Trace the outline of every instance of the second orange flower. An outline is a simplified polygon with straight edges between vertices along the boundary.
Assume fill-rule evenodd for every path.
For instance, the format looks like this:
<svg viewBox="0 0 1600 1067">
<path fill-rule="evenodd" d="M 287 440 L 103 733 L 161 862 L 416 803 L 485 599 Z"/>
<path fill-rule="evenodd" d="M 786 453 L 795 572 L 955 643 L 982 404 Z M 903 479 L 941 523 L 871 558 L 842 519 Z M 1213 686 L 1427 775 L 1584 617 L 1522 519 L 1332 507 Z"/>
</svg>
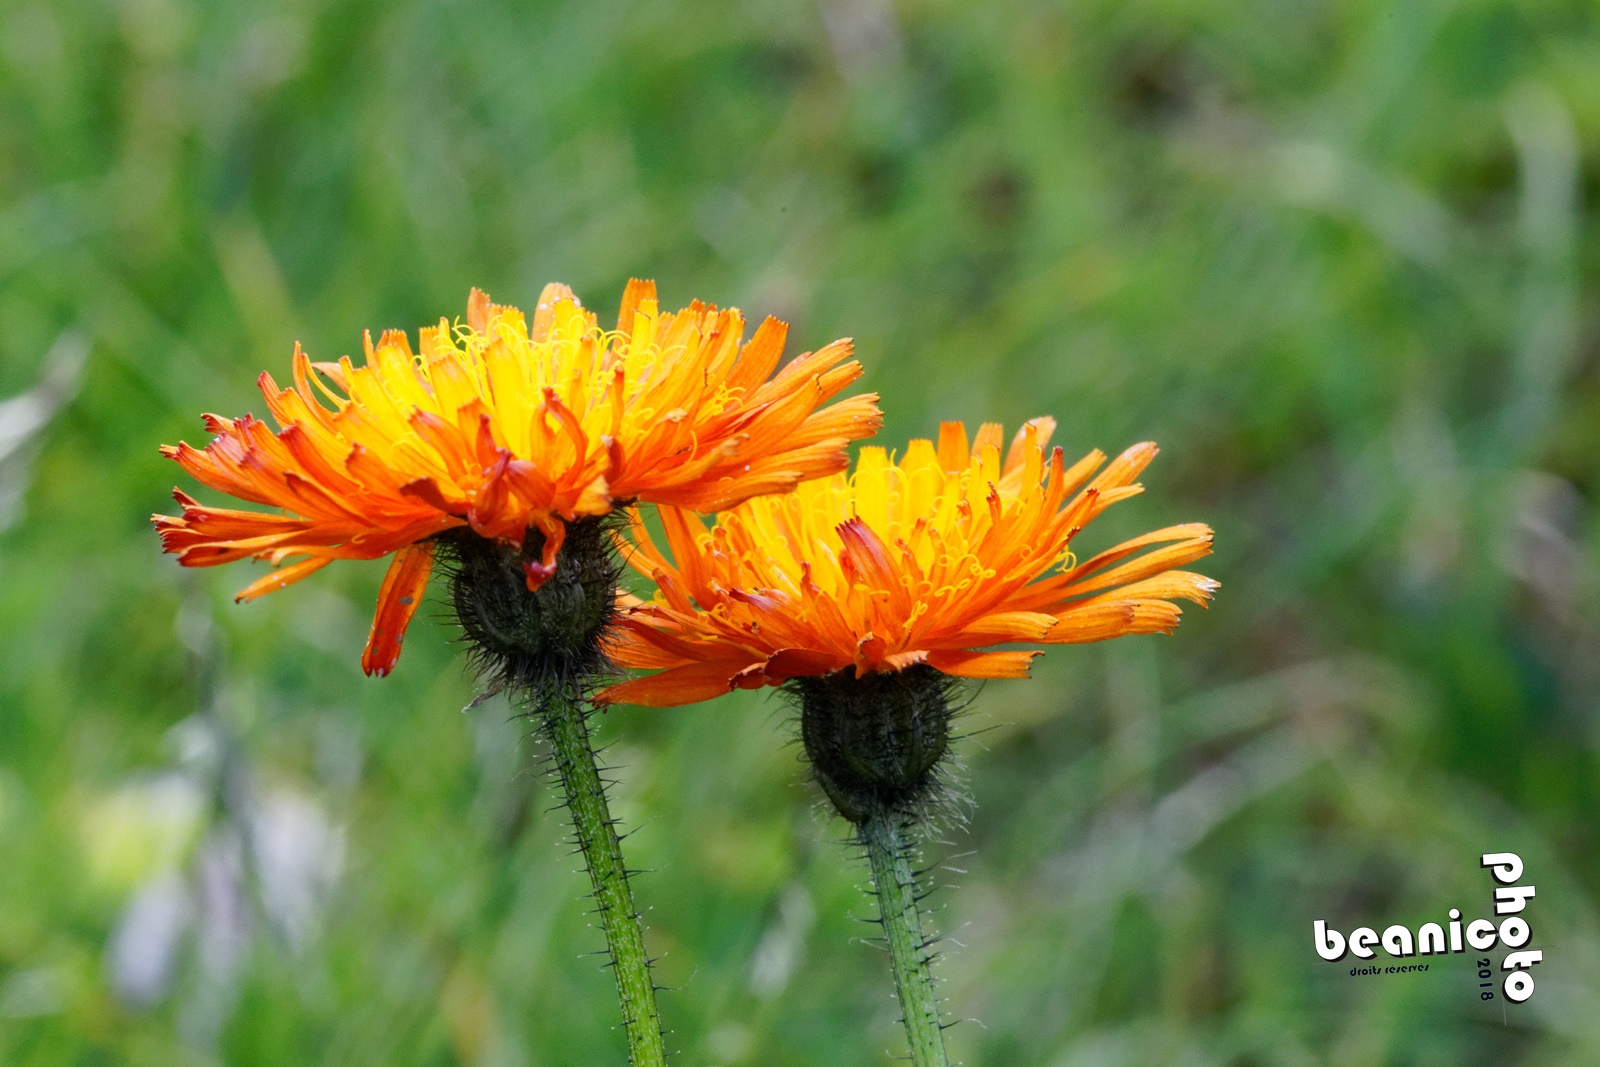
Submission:
<svg viewBox="0 0 1600 1067">
<path fill-rule="evenodd" d="M 661 508 L 670 555 L 657 548 L 636 516 L 629 563 L 659 586 L 653 601 L 632 604 L 610 651 L 620 665 L 659 672 L 610 687 L 600 700 L 666 706 L 696 702 L 736 688 L 754 688 L 851 670 L 857 678 L 917 668 L 967 678 L 1022 677 L 1037 652 L 992 648 L 1013 643 L 1077 643 L 1174 629 L 1181 615 L 1176 599 L 1205 603 L 1218 583 L 1180 568 L 1211 552 L 1212 530 L 1198 522 L 1164 527 L 1080 560 L 1069 547 L 1080 531 L 1112 504 L 1142 492 L 1136 478 L 1158 452 L 1152 443 L 1137 444 L 1109 463 L 1098 450 L 1067 467 L 1061 450 L 1046 447 L 1055 421 L 1044 417 L 1025 424 L 1002 458 L 1000 426 L 986 423 L 971 441 L 961 423 L 944 423 L 937 442 L 915 439 L 897 462 L 881 447 L 863 447 L 856 470 L 807 483 L 788 496 L 756 498 L 722 515 L 712 530 L 683 510 Z"/>
</svg>

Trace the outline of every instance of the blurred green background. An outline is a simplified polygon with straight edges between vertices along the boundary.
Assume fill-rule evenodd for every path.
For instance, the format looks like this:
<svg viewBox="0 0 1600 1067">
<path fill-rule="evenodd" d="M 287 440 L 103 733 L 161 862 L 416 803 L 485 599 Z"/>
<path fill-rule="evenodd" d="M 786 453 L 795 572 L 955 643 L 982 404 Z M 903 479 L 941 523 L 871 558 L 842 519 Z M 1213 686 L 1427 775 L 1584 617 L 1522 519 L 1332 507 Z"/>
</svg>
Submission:
<svg viewBox="0 0 1600 1067">
<path fill-rule="evenodd" d="M 0 9 L 0 665 L 0 1064 L 581 1065 L 622 1062 L 612 991 L 571 851 L 524 729 L 502 701 L 459 713 L 476 692 L 436 591 L 392 678 L 365 679 L 357 666 L 382 565 L 346 564 L 245 608 L 229 601 L 259 567 L 186 572 L 161 555 L 147 519 L 181 477 L 157 444 L 204 440 L 200 412 L 265 414 L 252 382 L 263 367 L 283 379 L 297 338 L 319 359 L 359 350 L 360 331 L 461 315 L 470 285 L 519 304 L 559 278 L 608 316 L 628 276 L 655 277 L 673 307 L 697 297 L 791 320 L 798 351 L 849 334 L 885 402 L 889 443 L 933 431 L 937 421 L 1058 417 L 1068 453 L 1160 440 L 1147 496 L 1113 509 L 1079 544 L 1191 519 L 1216 527 L 1219 599 L 1171 636 L 1051 651 L 1030 682 L 993 682 L 976 693 L 963 752 L 974 810 L 934 845 L 954 1055 L 967 1065 L 1591 1065 L 1600 1061 L 1600 611 L 1600 257 L 1600 14 L 1585 2 L 960 3 L 949 0 L 611 4 L 8 0 Z M 772 695 L 743 693 L 694 709 L 613 711 L 601 721 L 650 928 L 678 1064 L 881 1065 L 904 1048 L 856 862 L 799 765 L 789 710 Z M 1312 953 L 1312 918 L 1346 929 L 1490 912 L 1480 851 L 1520 851 L 1539 894 L 1527 913 L 1546 954 L 1529 1004 L 1482 1003 L 1466 956 L 1422 974 L 1356 979 Z"/>
</svg>

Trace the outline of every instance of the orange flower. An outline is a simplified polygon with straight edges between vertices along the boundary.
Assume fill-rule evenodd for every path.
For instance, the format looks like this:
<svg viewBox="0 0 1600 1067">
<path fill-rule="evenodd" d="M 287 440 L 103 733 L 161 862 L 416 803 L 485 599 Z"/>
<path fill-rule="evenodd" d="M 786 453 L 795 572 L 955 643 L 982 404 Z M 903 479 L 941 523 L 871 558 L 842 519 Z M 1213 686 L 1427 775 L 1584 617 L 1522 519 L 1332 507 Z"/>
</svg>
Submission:
<svg viewBox="0 0 1600 1067">
<path fill-rule="evenodd" d="M 1066 469 L 1060 448 L 1045 451 L 1055 421 L 1044 417 L 1025 424 L 1001 463 L 999 424 L 984 424 L 971 446 L 961 423 L 943 423 L 938 444 L 914 439 L 898 464 L 881 448 L 863 448 L 855 473 L 810 482 L 790 496 L 753 499 L 724 515 L 709 533 L 695 516 L 664 507 L 662 518 L 675 566 L 658 550 L 634 515 L 634 545 L 624 550 L 630 564 L 660 587 L 652 603 L 632 602 L 609 649 L 618 664 L 661 672 L 615 685 L 599 695 L 602 701 L 668 706 L 694 702 L 737 688 L 754 688 L 853 667 L 856 677 L 924 664 L 948 675 L 975 678 L 1025 677 L 1035 651 L 992 651 L 989 646 L 1010 643 L 1075 643 L 1174 629 L 1181 613 L 1174 598 L 1204 603 L 1219 583 L 1177 568 L 1211 552 L 1212 530 L 1200 523 L 1158 529 L 1080 562 L 1068 549 L 1075 535 L 1111 504 L 1142 492 L 1135 479 L 1158 451 L 1152 443 L 1136 444 L 1090 480 L 1106 458 L 1098 450 Z"/>
<path fill-rule="evenodd" d="M 566 285 L 547 285 L 531 320 L 473 290 L 464 327 L 445 322 L 419 331 L 420 356 L 400 330 L 364 338 L 365 365 L 314 363 L 296 346 L 292 389 L 280 389 L 265 372 L 258 382 L 279 432 L 252 417 L 204 416 L 214 440 L 202 451 L 181 443 L 162 450 L 205 486 L 284 513 L 211 508 L 176 490 L 182 516 L 153 516 L 165 548 L 187 566 L 212 566 L 251 556 L 280 566 L 239 593 L 241 602 L 282 588 L 339 558 L 372 559 L 393 553 L 362 664 L 367 673 L 388 674 L 432 569 L 435 536 L 458 526 L 517 549 L 531 526 L 544 536 L 541 559 L 525 565 L 528 590 L 536 590 L 554 571 L 568 521 L 607 513 L 615 502 L 646 501 L 704 511 L 728 508 L 758 494 L 787 492 L 804 480 L 845 469 L 848 442 L 872 434 L 882 420 L 871 393 L 823 406 L 862 374 L 847 339 L 798 357 L 776 374 L 788 327 L 768 317 L 744 345 L 742 314 L 695 302 L 677 314 L 659 311 L 653 282 L 633 280 L 624 293 L 616 332 L 604 334 Z"/>
</svg>

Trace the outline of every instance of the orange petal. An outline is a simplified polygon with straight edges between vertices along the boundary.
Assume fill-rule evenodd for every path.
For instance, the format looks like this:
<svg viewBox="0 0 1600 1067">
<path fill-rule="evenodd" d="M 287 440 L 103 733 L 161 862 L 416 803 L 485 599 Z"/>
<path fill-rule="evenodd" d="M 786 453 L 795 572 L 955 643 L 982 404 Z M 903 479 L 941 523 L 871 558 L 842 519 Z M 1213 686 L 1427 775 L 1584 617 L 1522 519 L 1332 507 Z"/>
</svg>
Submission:
<svg viewBox="0 0 1600 1067">
<path fill-rule="evenodd" d="M 947 473 L 958 473 L 966 470 L 969 465 L 969 449 L 967 433 L 964 424 L 958 421 L 941 422 L 938 443 L 938 453 L 941 466 Z"/>
<path fill-rule="evenodd" d="M 1026 678 L 1032 658 L 1042 653 L 1035 651 L 1024 651 L 977 652 L 954 650 L 929 651 L 925 663 L 950 676 L 980 679 Z"/>
<path fill-rule="evenodd" d="M 888 654 L 886 641 L 875 633 L 869 632 L 857 641 L 855 658 L 855 674 L 858 679 L 870 671 L 876 670 Z"/>
<path fill-rule="evenodd" d="M 845 551 L 855 563 L 858 569 L 876 589 L 893 589 L 898 585 L 890 556 L 880 537 L 860 517 L 853 517 L 838 525 L 836 530 Z"/>
<path fill-rule="evenodd" d="M 1000 423 L 987 422 L 980 425 L 979 432 L 975 435 L 971 447 L 971 453 L 975 455 L 986 449 L 994 449 L 997 453 L 1004 442 L 1003 428 Z"/>
<path fill-rule="evenodd" d="M 641 632 L 655 632 L 643 623 L 625 616 L 617 627 L 605 632 L 601 639 L 607 657 L 618 666 L 636 669 L 659 670 L 682 666 L 696 661 L 696 657 L 684 656 L 679 650 L 663 648 L 627 628 L 631 625 L 642 627 Z"/>
<path fill-rule="evenodd" d="M 410 498 L 447 514 L 453 514 L 460 507 L 452 504 L 444 498 L 434 478 L 423 477 L 402 484 L 398 490 L 402 496 Z M 357 458 L 353 452 L 352 458 Z"/>
<path fill-rule="evenodd" d="M 738 362 L 727 380 L 728 388 L 749 391 L 766 381 L 781 359 L 788 328 L 787 324 L 769 316 L 759 325 L 751 339 L 740 354 Z"/>
<path fill-rule="evenodd" d="M 1182 613 L 1178 606 L 1164 600 L 1123 599 L 1100 602 L 1083 602 L 1085 606 L 1065 612 L 1043 641 L 1051 643 L 1086 643 L 1133 634 L 1169 632 L 1177 626 Z"/>
<path fill-rule="evenodd" d="M 376 612 L 362 660 L 363 671 L 369 675 L 385 676 L 391 671 L 398 657 L 405 632 L 421 601 L 434 560 L 435 541 L 424 541 L 408 545 L 397 552 L 387 571 L 380 590 Z"/>
<path fill-rule="evenodd" d="M 1175 600 L 1186 599 L 1204 606 L 1221 583 L 1206 576 L 1187 571 L 1172 570 L 1107 592 L 1077 603 L 1087 606 L 1104 601 L 1125 600 L 1139 601 L 1153 599 Z M 1067 613 L 1070 617 L 1070 604 Z"/>
<path fill-rule="evenodd" d="M 488 333 L 488 323 L 491 304 L 489 296 L 475 287 L 470 291 L 468 306 L 467 319 L 469 327 L 476 333 L 483 334 Z"/>
<path fill-rule="evenodd" d="M 545 286 L 539 297 L 530 326 L 531 341 L 540 342 L 547 339 L 555 321 L 555 306 L 563 301 L 571 301 L 577 303 L 576 295 L 567 285 L 559 283 L 550 283 Z"/>
<path fill-rule="evenodd" d="M 1104 589 L 1130 585 L 1209 555 L 1212 550 L 1212 535 L 1208 530 L 1203 537 L 1167 545 L 1085 579 L 1066 585 L 1061 591 L 1062 596 L 1073 597 Z"/>
<path fill-rule="evenodd" d="M 977 645 L 1041 640 L 1057 622 L 1054 615 L 1025 611 L 991 613 L 969 622 L 963 622 L 959 629 L 961 643 Z"/>
<path fill-rule="evenodd" d="M 1129 447 L 1106 467 L 1091 485 L 1103 491 L 1116 488 L 1130 486 L 1160 451 L 1155 443 L 1147 441 Z"/>
<path fill-rule="evenodd" d="M 833 653 L 819 650 L 796 648 L 785 648 L 773 653 L 764 664 L 764 674 L 768 684 L 776 685 L 795 677 L 823 675 L 846 665 L 847 661 Z"/>
<path fill-rule="evenodd" d="M 1201 523 L 1189 523 L 1158 529 L 1121 543 L 1078 564 L 1063 575 L 1070 580 L 1079 580 L 1102 568 L 1121 561 L 1141 549 L 1154 545 L 1182 541 L 1203 541 L 1209 546 L 1213 533 L 1209 527 Z"/>
<path fill-rule="evenodd" d="M 1045 449 L 1057 425 L 1054 418 L 1047 416 L 1041 416 L 1027 421 L 1018 429 L 1008 449 L 1003 467 L 1003 473 L 1008 474 L 1022 467 L 1029 452 L 1039 453 Z M 1033 428 L 1034 441 L 1031 448 L 1027 447 L 1030 427 Z"/>
<path fill-rule="evenodd" d="M 332 557 L 312 557 L 277 569 L 243 589 L 235 597 L 235 603 L 247 602 L 267 593 L 279 590 L 302 579 L 332 562 Z"/>
<path fill-rule="evenodd" d="M 655 302 L 657 298 L 655 282 L 631 277 L 624 291 L 619 311 L 617 329 L 620 334 L 631 337 L 635 316 L 641 304 L 646 301 Z"/>
<path fill-rule="evenodd" d="M 657 707 L 668 707 L 694 703 L 727 693 L 731 690 L 733 677 L 751 664 L 741 661 L 710 661 L 691 664 L 614 685 L 596 694 L 595 701 L 599 703 L 628 703 Z"/>
</svg>

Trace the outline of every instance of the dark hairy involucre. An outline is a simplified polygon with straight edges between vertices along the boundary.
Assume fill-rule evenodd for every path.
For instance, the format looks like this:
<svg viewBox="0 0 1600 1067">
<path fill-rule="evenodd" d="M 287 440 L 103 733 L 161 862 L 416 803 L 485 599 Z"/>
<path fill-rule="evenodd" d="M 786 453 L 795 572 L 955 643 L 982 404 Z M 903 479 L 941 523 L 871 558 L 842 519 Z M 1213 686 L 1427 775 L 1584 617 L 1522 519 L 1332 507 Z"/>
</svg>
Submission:
<svg viewBox="0 0 1600 1067">
<path fill-rule="evenodd" d="M 961 708 L 954 703 L 961 682 L 923 664 L 893 672 L 870 672 L 857 679 L 850 668 L 822 676 L 791 679 L 785 687 L 799 703 L 801 738 L 815 778 L 841 815 L 859 825 L 880 814 L 921 822 L 933 816 L 951 800 L 949 751 L 952 719 Z"/>
<path fill-rule="evenodd" d="M 579 519 L 569 524 L 554 573 L 535 593 L 528 592 L 523 564 L 539 562 L 545 536 L 530 526 L 520 552 L 464 529 L 439 537 L 440 557 L 450 574 L 455 615 L 487 681 L 536 692 L 587 690 L 614 671 L 601 648 L 601 637 L 614 618 L 616 590 L 622 566 L 611 544 L 612 516 Z"/>
</svg>

